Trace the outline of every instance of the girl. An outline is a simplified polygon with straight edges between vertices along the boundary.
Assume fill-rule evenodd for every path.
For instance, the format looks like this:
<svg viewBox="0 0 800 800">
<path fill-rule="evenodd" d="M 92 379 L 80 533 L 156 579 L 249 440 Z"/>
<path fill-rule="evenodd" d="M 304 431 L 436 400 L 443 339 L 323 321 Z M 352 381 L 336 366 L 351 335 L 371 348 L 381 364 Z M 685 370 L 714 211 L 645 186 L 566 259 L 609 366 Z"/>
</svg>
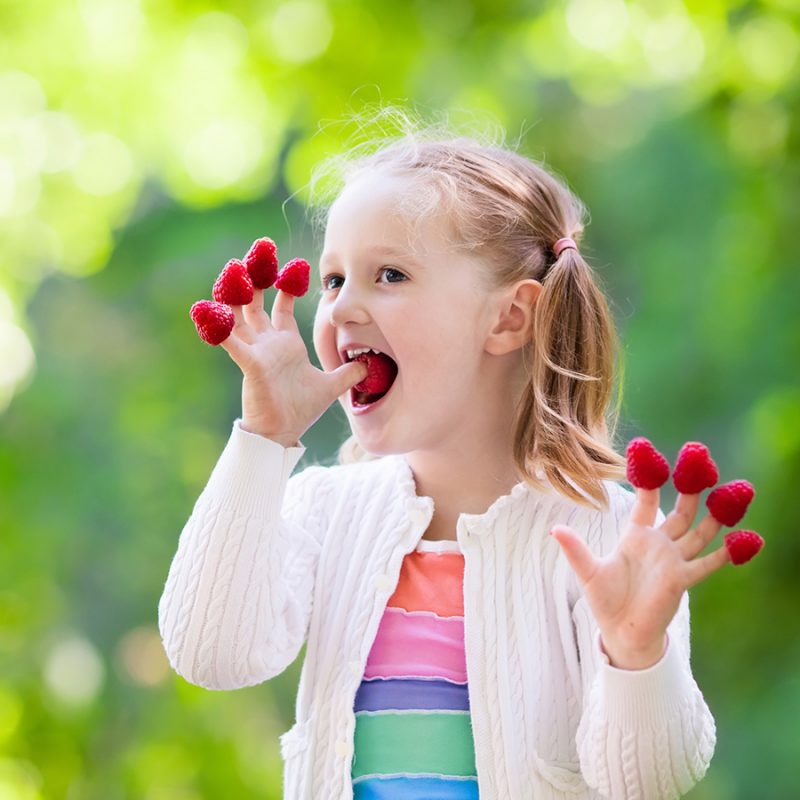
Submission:
<svg viewBox="0 0 800 800">
<path fill-rule="evenodd" d="M 560 180 L 540 165 L 500 145 L 444 135 L 434 127 L 404 137 L 346 164 L 343 186 L 327 213 L 313 341 L 322 371 L 312 365 L 294 317 L 292 296 L 278 290 L 269 316 L 259 289 L 250 305 L 235 307 L 236 325 L 222 346 L 243 371 L 242 413 L 181 535 L 159 605 L 159 629 L 173 669 L 191 683 L 220 691 L 250 686 L 279 675 L 308 643 L 296 703 L 296 723 L 280 737 L 285 798 L 478 798 L 482 800 L 675 798 L 703 777 L 716 746 L 715 722 L 691 673 L 688 589 L 728 561 L 724 547 L 695 559 L 722 526 L 709 515 L 692 528 L 701 495 L 681 495 L 667 518 L 659 508 L 659 490 L 626 490 L 625 460 L 611 445 L 617 410 L 606 420 L 617 345 L 612 318 L 593 271 L 579 251 L 585 208 Z M 300 439 L 335 399 L 345 410 L 352 432 L 337 464 L 292 471 L 306 449 Z M 366 362 L 395 376 L 387 391 L 368 395 L 354 388 L 367 377 Z"/>
</svg>

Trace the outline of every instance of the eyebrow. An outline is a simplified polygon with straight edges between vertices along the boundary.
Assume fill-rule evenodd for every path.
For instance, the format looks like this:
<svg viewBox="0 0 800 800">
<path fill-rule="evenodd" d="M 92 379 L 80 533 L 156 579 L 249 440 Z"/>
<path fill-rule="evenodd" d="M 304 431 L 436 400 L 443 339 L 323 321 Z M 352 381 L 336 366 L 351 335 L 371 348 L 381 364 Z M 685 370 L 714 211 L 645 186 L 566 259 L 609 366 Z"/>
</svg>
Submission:
<svg viewBox="0 0 800 800">
<path fill-rule="evenodd" d="M 406 251 L 394 246 L 379 245 L 367 248 L 366 252 L 372 254 L 378 254 L 392 256 L 401 256 L 406 261 L 419 266 L 423 265 Z M 339 261 L 338 255 L 334 253 L 330 253 L 320 259 L 320 264 Z"/>
</svg>

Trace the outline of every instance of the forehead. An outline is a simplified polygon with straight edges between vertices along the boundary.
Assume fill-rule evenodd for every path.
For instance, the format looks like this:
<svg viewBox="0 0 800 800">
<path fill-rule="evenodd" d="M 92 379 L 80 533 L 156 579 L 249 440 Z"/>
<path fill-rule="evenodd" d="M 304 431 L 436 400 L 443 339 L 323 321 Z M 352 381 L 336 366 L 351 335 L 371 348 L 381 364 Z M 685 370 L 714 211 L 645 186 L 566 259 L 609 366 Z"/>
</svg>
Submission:
<svg viewBox="0 0 800 800">
<path fill-rule="evenodd" d="M 322 261 L 332 263 L 341 261 L 343 257 L 361 253 L 366 255 L 411 256 L 419 259 L 449 247 L 448 227 L 441 214 L 421 214 L 419 186 L 403 176 L 379 174 L 367 174 L 351 180 L 343 189 L 330 208 L 326 226 Z"/>
</svg>

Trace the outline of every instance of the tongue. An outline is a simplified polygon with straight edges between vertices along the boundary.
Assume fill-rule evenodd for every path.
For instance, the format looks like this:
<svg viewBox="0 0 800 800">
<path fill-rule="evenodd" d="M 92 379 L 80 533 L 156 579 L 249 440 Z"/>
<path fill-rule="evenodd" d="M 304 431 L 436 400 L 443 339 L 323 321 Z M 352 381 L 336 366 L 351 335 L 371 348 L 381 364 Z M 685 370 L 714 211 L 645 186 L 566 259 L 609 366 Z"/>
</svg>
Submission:
<svg viewBox="0 0 800 800">
<path fill-rule="evenodd" d="M 396 363 L 388 355 L 369 352 L 358 355 L 354 360 L 366 362 L 368 373 L 366 378 L 354 386 L 355 391 L 369 395 L 385 394 L 391 386 L 397 374 L 398 370 Z"/>
</svg>

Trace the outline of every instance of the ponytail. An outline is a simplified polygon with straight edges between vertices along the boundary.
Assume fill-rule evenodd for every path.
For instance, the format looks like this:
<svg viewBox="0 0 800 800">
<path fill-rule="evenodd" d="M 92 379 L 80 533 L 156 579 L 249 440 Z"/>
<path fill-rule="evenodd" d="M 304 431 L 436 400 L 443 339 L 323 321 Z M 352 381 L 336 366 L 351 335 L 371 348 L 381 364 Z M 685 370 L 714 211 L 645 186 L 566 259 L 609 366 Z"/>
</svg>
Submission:
<svg viewBox="0 0 800 800">
<path fill-rule="evenodd" d="M 603 506 L 607 505 L 608 497 L 600 480 L 624 480 L 626 460 L 607 444 L 617 425 L 622 392 L 607 420 L 605 414 L 613 389 L 614 360 L 619 348 L 613 318 L 588 264 L 577 249 L 567 248 L 551 264 L 542 281 L 542 290 L 536 302 L 532 338 L 523 352 L 527 386 L 517 413 L 514 442 L 514 459 L 518 470 L 527 475 L 532 485 L 540 485 L 530 465 L 538 465 L 556 490 L 587 506 L 583 493 Z"/>
</svg>

